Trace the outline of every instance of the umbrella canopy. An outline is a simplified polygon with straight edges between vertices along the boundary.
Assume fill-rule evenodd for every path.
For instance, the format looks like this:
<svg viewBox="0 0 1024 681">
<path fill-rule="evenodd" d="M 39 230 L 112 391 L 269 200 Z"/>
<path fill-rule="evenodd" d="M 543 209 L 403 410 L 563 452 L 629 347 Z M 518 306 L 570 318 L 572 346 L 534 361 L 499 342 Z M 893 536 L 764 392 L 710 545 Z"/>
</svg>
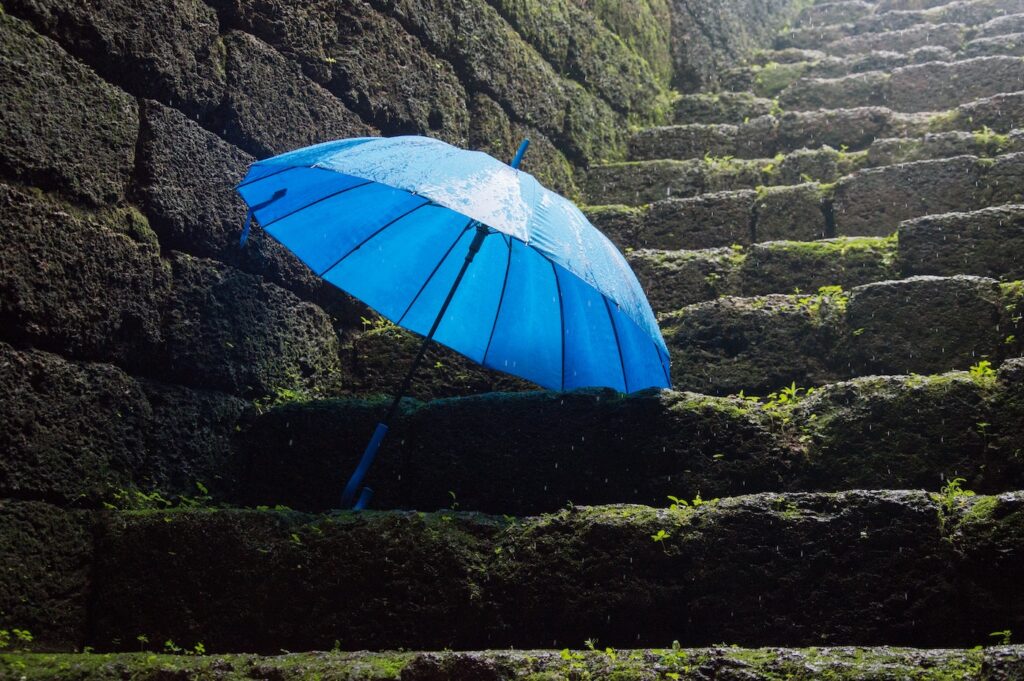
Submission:
<svg viewBox="0 0 1024 681">
<path fill-rule="evenodd" d="M 294 253 L 320 277 L 361 300 L 393 322 L 425 336 L 437 322 L 433 339 L 490 368 L 519 376 L 557 391 L 599 385 L 625 392 L 670 385 L 668 351 L 646 297 L 624 257 L 570 201 L 543 187 L 536 179 L 481 152 L 465 151 L 435 139 L 412 137 L 345 139 L 308 147 L 254 163 L 237 189 L 264 230 Z M 479 250 L 466 270 L 471 246 Z"/>
</svg>

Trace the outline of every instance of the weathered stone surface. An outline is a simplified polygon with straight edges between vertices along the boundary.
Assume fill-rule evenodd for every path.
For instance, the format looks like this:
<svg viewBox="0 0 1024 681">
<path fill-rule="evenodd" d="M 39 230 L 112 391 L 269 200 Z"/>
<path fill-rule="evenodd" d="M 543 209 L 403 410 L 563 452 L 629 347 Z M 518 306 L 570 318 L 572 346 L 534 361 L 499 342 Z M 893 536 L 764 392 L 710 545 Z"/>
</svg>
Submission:
<svg viewBox="0 0 1024 681">
<path fill-rule="evenodd" d="M 964 369 L 999 351 L 1005 336 L 999 328 L 1002 299 L 998 283 L 991 279 L 967 276 L 943 277 L 920 276 L 897 281 L 881 282 L 858 287 L 851 292 L 847 314 L 849 355 L 854 371 L 861 375 L 872 373 L 904 374 L 909 373 L 931 373 L 953 369 Z"/>
<path fill-rule="evenodd" d="M 132 648 L 134 632 L 147 630 L 155 640 L 202 641 L 210 651 L 324 648 L 338 638 L 349 648 L 408 646 L 475 648 L 496 637 L 518 647 L 561 645 L 590 634 L 610 646 L 659 641 L 668 622 L 684 646 L 725 638 L 747 646 L 778 642 L 871 644 L 886 640 L 902 645 L 967 645 L 1007 622 L 1020 607 L 1020 597 L 982 580 L 992 569 L 969 570 L 973 552 L 1001 553 L 998 566 L 1006 576 L 1020 569 L 1018 496 L 1013 494 L 955 505 L 949 518 L 940 518 L 941 505 L 923 492 L 850 492 L 837 494 L 751 495 L 677 511 L 634 506 L 582 507 L 516 522 L 472 514 L 373 513 L 311 516 L 291 512 L 203 511 L 116 515 L 107 519 L 97 541 L 93 643 L 102 648 Z M 980 502 L 1012 512 L 990 516 L 983 525 L 953 530 L 957 549 L 943 535 L 949 528 L 971 522 L 968 512 Z M 706 614 L 692 623 L 677 616 L 697 606 Z M 737 583 L 759 596 L 737 600 Z M 965 586 L 975 599 L 960 601 Z M 551 602 L 566 603 L 566 609 L 551 609 Z M 664 540 L 650 541 L 662 529 Z"/>
<path fill-rule="evenodd" d="M 919 377 L 898 376 L 869 377 L 823 386 L 801 402 L 794 417 L 807 437 L 807 457 L 804 482 L 810 489 L 863 488 L 938 488 L 940 479 L 965 478 L 965 488 L 982 492 L 1003 490 L 1005 482 L 1021 480 L 1022 468 L 1009 454 L 997 452 L 991 444 L 993 423 L 1003 428 L 1013 423 L 1013 416 L 993 410 L 993 399 L 1000 394 L 993 382 L 975 380 L 966 373 Z"/>
<path fill-rule="evenodd" d="M 1016 132 L 1010 135 L 991 134 L 984 132 L 972 132 L 955 131 L 940 133 L 930 133 L 921 138 L 897 138 L 877 139 L 868 149 L 868 161 L 871 166 L 891 165 L 906 162 L 963 155 L 992 156 L 1004 153 L 1024 150 L 1024 133 Z"/>
<path fill-rule="evenodd" d="M 394 17 L 409 31 L 421 39 L 433 53 L 443 55 L 453 65 L 468 90 L 487 94 L 500 103 L 515 121 L 538 129 L 546 135 L 574 162 L 584 163 L 597 159 L 617 156 L 624 147 L 624 137 L 619 118 L 610 106 L 572 81 L 560 77 L 512 28 L 493 7 L 480 0 L 401 0 L 397 2 L 373 0 L 372 5 L 382 12 Z"/>
<path fill-rule="evenodd" d="M 83 3 L 69 3 L 58 0 L 15 0 L 4 3 L 8 11 L 31 20 L 39 30 L 53 38 L 72 54 L 93 68 L 104 78 L 138 97 L 149 98 L 181 109 L 191 116 L 209 119 L 220 104 L 225 87 L 224 54 L 216 14 L 209 6 L 196 0 L 174 0 L 158 3 L 134 2 L 107 2 L 94 6 Z"/>
<path fill-rule="evenodd" d="M 386 135 L 423 134 L 441 138 L 461 146 L 466 142 L 469 120 L 466 93 L 451 64 L 428 51 L 417 38 L 406 32 L 397 21 L 356 0 L 293 3 L 262 0 L 217 0 L 222 22 L 255 35 L 301 66 L 306 75 L 338 96 L 349 109 Z"/>
<path fill-rule="evenodd" d="M 3 13 L 0 17 L 0 34 L 4 48 L 0 60 L 0 148 L 0 172 L 10 178 L 50 190 L 57 190 L 96 205 L 116 202 L 123 197 L 132 171 L 138 126 L 137 106 L 131 97 L 102 81 L 91 71 L 70 57 L 52 40 L 39 36 L 27 23 Z"/>
<path fill-rule="evenodd" d="M 645 678 L 649 675 L 674 674 L 689 681 L 708 673 L 722 679 L 732 674 L 756 674 L 760 678 L 812 678 L 824 667 L 838 679 L 877 678 L 908 678 L 944 675 L 952 677 L 980 674 L 991 680 L 1009 681 L 1024 670 L 1024 655 L 1019 646 L 988 647 L 976 650 L 942 650 L 895 648 L 771 648 L 749 649 L 721 646 L 701 649 L 616 650 L 613 656 L 606 652 L 582 650 L 563 653 L 547 650 L 458 652 L 300 653 L 263 657 L 252 655 L 219 655 L 215 658 L 137 653 L 75 655 L 0 655 L 0 674 L 9 668 L 11 676 L 71 681 L 86 673 L 92 681 L 118 681 L 125 672 L 138 681 L 156 681 L 169 673 L 195 678 L 213 667 L 223 679 L 232 681 L 252 671 L 286 681 L 318 677 L 327 678 L 432 681 L 443 678 L 452 681 L 475 681 L 499 679 L 531 681 L 538 678 L 569 678 L 578 674 L 614 678 Z"/>
<path fill-rule="evenodd" d="M 682 159 L 699 158 L 707 155 L 718 156 L 735 155 L 737 151 L 736 139 L 738 132 L 737 126 L 724 124 L 703 125 L 691 124 L 674 126 L 646 128 L 632 135 L 629 141 L 629 158 L 635 161 L 661 159 Z"/>
<path fill-rule="evenodd" d="M 344 326 L 357 329 L 360 316 L 365 314 L 365 308 L 317 277 L 289 251 L 267 236 L 255 222 L 245 248 L 239 248 L 238 240 L 245 218 L 245 207 L 233 188 L 244 176 L 252 157 L 205 130 L 179 112 L 154 102 L 143 102 L 137 179 L 142 206 L 163 248 L 216 259 L 250 273 L 257 274 L 324 308 Z"/>
<path fill-rule="evenodd" d="M 965 44 L 962 51 L 964 56 L 970 58 L 988 56 L 1024 56 L 1024 33 L 1009 34 L 976 39 Z"/>
<path fill-rule="evenodd" d="M 840 315 L 836 305 L 828 296 L 794 296 L 772 295 L 756 298 L 725 298 L 689 306 L 665 318 L 661 324 L 672 358 L 673 386 L 708 394 L 731 394 L 745 391 L 749 394 L 765 394 L 794 382 L 798 385 L 816 385 L 833 379 L 834 371 L 830 369 Z"/>
<path fill-rule="evenodd" d="M 29 631 L 33 637 L 30 647 L 37 650 L 77 650 L 87 635 L 87 603 L 93 556 L 92 535 L 88 517 L 83 512 L 64 510 L 41 502 L 0 499 L 0 588 L 0 628 L 10 631 L 15 628 Z"/>
<path fill-rule="evenodd" d="M 510 121 L 506 113 L 496 101 L 486 95 L 478 93 L 472 97 L 470 105 L 470 123 L 468 143 L 469 148 L 486 152 L 498 159 L 510 161 L 523 139 L 531 139 L 529 151 L 523 159 L 520 167 L 533 175 L 545 186 L 567 197 L 574 198 L 578 195 L 573 169 L 562 152 L 557 149 L 548 138 L 538 131 Z"/>
<path fill-rule="evenodd" d="M 810 26 L 852 22 L 873 12 L 875 7 L 873 3 L 865 2 L 861 0 L 853 0 L 845 2 L 825 2 L 812 5 L 802 10 L 797 21 L 797 26 Z"/>
<path fill-rule="evenodd" d="M 813 148 L 825 145 L 838 149 L 845 147 L 851 150 L 862 149 L 870 145 L 875 138 L 887 134 L 892 126 L 892 110 L 882 107 L 857 107 L 857 108 L 799 112 L 786 112 L 777 117 L 777 138 L 779 147 L 773 151 L 785 151 L 803 146 Z"/>
<path fill-rule="evenodd" d="M 738 124 L 748 119 L 769 114 L 773 109 L 773 102 L 769 99 L 756 97 L 749 93 L 736 93 L 724 92 L 711 94 L 683 94 L 674 104 L 674 121 L 678 124 L 707 123 Z"/>
<path fill-rule="evenodd" d="M 656 313 L 673 311 L 688 305 L 714 299 L 729 290 L 728 281 L 743 258 L 742 249 L 712 248 L 714 249 L 666 251 L 645 249 L 628 253 L 627 259 L 646 293 L 652 307 Z"/>
<path fill-rule="evenodd" d="M 1001 155 L 991 160 L 983 159 L 978 163 L 984 171 L 984 182 L 986 194 L 986 201 L 992 204 L 1007 203 L 1019 203 L 1024 202 L 1024 153 L 1019 152 Z"/>
<path fill-rule="evenodd" d="M 214 261 L 174 253 L 171 257 L 173 288 L 164 311 L 162 361 L 153 367 L 154 376 L 173 382 L 247 396 L 273 395 L 280 390 L 303 390 L 332 394 L 343 383 L 337 336 L 326 314 L 313 304 L 302 302 L 289 292 L 259 278 Z"/>
<path fill-rule="evenodd" d="M 963 273 L 996 278 L 1024 279 L 1024 205 L 1010 205 L 988 208 L 973 212 L 955 213 L 928 216 L 901 223 L 899 230 L 899 268 L 906 275 L 950 275 Z"/>
<path fill-rule="evenodd" d="M 524 514 L 555 510 L 567 504 L 604 503 L 625 499 L 662 506 L 666 494 L 714 495 L 779 488 L 800 457 L 784 446 L 785 439 L 771 431 L 767 415 L 739 400 L 684 393 L 650 391 L 630 396 L 593 390 L 561 393 L 490 394 L 408 406 L 394 426 L 366 482 L 375 489 L 374 507 L 433 510 L 453 505 L 492 512 Z M 341 487 L 361 454 L 386 403 L 342 400 L 281 406 L 261 416 L 243 433 L 238 450 L 243 482 L 235 500 L 246 505 L 283 503 L 298 509 L 321 510 L 337 507 Z"/>
<path fill-rule="evenodd" d="M 799 110 L 840 108 L 890 105 L 892 87 L 890 82 L 893 76 L 886 72 L 872 71 L 833 79 L 817 78 L 806 78 L 791 85 L 779 95 L 780 105 L 785 109 Z"/>
<path fill-rule="evenodd" d="M 698 0 L 673 0 L 672 29 L 672 45 L 675 68 L 673 84 L 683 91 L 692 91 L 705 86 L 714 86 L 721 71 L 755 49 L 765 46 L 774 34 L 794 16 L 798 8 L 798 3 L 781 0 L 770 0 L 758 2 L 735 2 L 705 3 Z"/>
<path fill-rule="evenodd" d="M 747 250 L 738 274 L 738 291 L 746 296 L 776 293 L 813 292 L 824 286 L 840 286 L 848 288 L 867 283 L 895 278 L 897 274 L 894 264 L 896 247 L 894 240 L 880 237 L 844 238 L 811 241 L 777 241 L 755 244 Z"/>
<path fill-rule="evenodd" d="M 4 340 L 27 344 L 80 358 L 113 361 L 125 366 L 140 366 L 161 341 L 160 307 L 170 288 L 170 275 L 160 259 L 156 238 L 141 215 L 130 208 L 106 209 L 95 212 L 76 208 L 62 201 L 12 185 L 0 184 L 0 335 Z"/>
<path fill-rule="evenodd" d="M 644 225 L 648 207 L 635 207 L 622 205 L 586 206 L 584 212 L 590 222 L 595 226 L 621 250 L 638 247 L 641 242 L 640 236 Z"/>
<path fill-rule="evenodd" d="M 840 39 L 849 33 L 852 29 L 852 23 L 808 26 L 787 30 L 775 37 L 774 44 L 775 49 L 818 49 L 827 44 Z"/>
<path fill-rule="evenodd" d="M 259 159 L 301 147 L 345 137 L 370 136 L 376 132 L 367 126 L 337 98 L 308 78 L 298 65 L 289 62 L 272 48 L 253 36 L 235 31 L 225 37 L 227 86 L 222 112 L 224 120 L 224 138 Z"/>
<path fill-rule="evenodd" d="M 860 171 L 839 181 L 835 189 L 834 212 L 837 235 L 891 235 L 901 221 L 929 214 L 976 208 L 980 202 L 983 192 L 980 187 L 982 175 L 976 157 L 960 156 L 946 159 L 921 161 Z"/>
<path fill-rule="evenodd" d="M 619 112 L 632 114 L 640 120 L 650 119 L 662 94 L 660 84 L 648 64 L 631 50 L 594 16 L 571 0 L 548 0 L 540 12 L 537 5 L 519 0 L 488 0 L 528 43 L 534 47 L 557 72 L 567 75 L 607 101 Z"/>
<path fill-rule="evenodd" d="M 759 188 L 754 206 L 754 241 L 793 240 L 812 241 L 830 236 L 825 201 L 826 195 L 821 185 L 814 183 L 805 183 L 797 185 Z"/>
<path fill-rule="evenodd" d="M 574 0 L 574 2 L 595 15 L 634 51 L 646 60 L 661 83 L 668 84 L 671 80 L 673 73 L 673 63 L 671 45 L 671 0 L 634 0 L 627 2 L 616 0 Z"/>
<path fill-rule="evenodd" d="M 976 35 L 983 37 L 1016 33 L 1024 31 L 1024 12 L 1017 12 L 994 18 L 977 27 Z"/>
<path fill-rule="evenodd" d="M 752 208 L 755 197 L 755 191 L 748 190 L 705 194 L 687 199 L 668 199 L 651 204 L 634 244 L 629 244 L 636 247 L 666 249 L 695 249 L 747 244 L 752 242 Z"/>
<path fill-rule="evenodd" d="M 702 193 L 706 185 L 706 171 L 699 161 L 654 160 L 650 161 L 615 163 L 593 166 L 587 172 L 582 182 L 582 189 L 588 203 L 599 205 L 614 204 L 639 205 L 673 197 L 692 197 Z"/>
<path fill-rule="evenodd" d="M 967 101 L 1013 91 L 1024 90 L 1024 59 L 1017 57 L 982 57 L 955 62 L 934 62 L 900 68 L 892 71 L 888 101 L 890 107 L 901 111 L 931 111 L 954 107 Z"/>
<path fill-rule="evenodd" d="M 1001 94 L 967 103 L 957 107 L 954 123 L 965 123 L 971 129 L 976 129 L 981 126 L 986 126 L 998 132 L 1005 133 L 1012 129 L 1024 127 L 1024 91 Z"/>
<path fill-rule="evenodd" d="M 155 488 L 166 494 L 196 495 L 197 480 L 214 490 L 224 489 L 231 456 L 230 439 L 246 403 L 226 395 L 137 380 L 109 364 L 69 362 L 58 356 L 38 351 L 18 351 L 0 344 L 0 381 L 8 398 L 0 405 L 4 427 L 0 432 L 0 449 L 6 453 L 0 461 L 0 497 L 44 499 L 63 504 L 97 505 L 101 501 L 111 500 L 120 491 L 137 487 L 144 490 Z"/>
<path fill-rule="evenodd" d="M 890 50 L 896 52 L 906 52 L 926 46 L 938 46 L 953 50 L 958 49 L 962 44 L 968 28 L 960 24 L 945 23 L 943 24 L 925 24 L 901 30 L 859 34 L 854 36 L 849 36 L 828 44 L 823 49 L 831 54 L 848 55 L 876 50 Z"/>
</svg>

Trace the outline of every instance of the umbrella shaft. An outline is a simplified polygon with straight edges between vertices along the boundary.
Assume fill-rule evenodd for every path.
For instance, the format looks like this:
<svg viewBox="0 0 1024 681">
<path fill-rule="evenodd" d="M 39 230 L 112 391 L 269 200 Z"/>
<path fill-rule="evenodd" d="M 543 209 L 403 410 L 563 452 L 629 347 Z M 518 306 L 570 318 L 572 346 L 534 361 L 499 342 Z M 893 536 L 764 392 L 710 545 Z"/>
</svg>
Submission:
<svg viewBox="0 0 1024 681">
<path fill-rule="evenodd" d="M 480 223 L 476 223 L 476 233 L 460 270 L 455 279 L 451 288 L 406 375 L 388 411 L 383 423 L 388 426 L 398 410 L 401 400 L 410 387 L 412 379 L 428 348 L 468 268 L 479 251 L 487 234 L 487 228 Z M 467 229 L 473 225 L 475 221 L 471 221 L 467 227 Z"/>
</svg>

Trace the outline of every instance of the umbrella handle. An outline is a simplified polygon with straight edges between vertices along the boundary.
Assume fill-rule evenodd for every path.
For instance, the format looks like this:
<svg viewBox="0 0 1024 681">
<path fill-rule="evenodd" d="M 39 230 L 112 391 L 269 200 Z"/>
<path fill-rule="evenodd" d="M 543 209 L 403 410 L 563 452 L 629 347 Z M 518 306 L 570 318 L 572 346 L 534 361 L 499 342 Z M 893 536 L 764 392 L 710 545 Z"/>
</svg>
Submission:
<svg viewBox="0 0 1024 681">
<path fill-rule="evenodd" d="M 364 452 L 356 469 L 348 481 L 342 496 L 342 508 L 350 506 L 362 481 L 373 462 L 382 441 L 389 429 L 387 425 L 379 422 L 372 437 Z M 370 488 L 364 487 L 354 510 L 362 510 L 368 504 L 373 493 Z"/>
<path fill-rule="evenodd" d="M 530 139 L 526 138 L 521 143 L 510 165 L 513 168 L 518 169 L 530 143 Z"/>
</svg>

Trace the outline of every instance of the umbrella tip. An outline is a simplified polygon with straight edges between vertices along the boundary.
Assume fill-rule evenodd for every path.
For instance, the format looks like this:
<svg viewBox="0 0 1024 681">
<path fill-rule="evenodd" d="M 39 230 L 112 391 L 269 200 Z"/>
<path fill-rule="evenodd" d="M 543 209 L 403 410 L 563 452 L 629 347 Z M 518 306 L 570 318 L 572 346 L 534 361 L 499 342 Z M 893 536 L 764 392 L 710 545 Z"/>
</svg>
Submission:
<svg viewBox="0 0 1024 681">
<path fill-rule="evenodd" d="M 530 139 L 526 138 L 521 143 L 511 163 L 511 167 L 518 169 L 519 166 L 523 158 L 530 143 Z"/>
</svg>

